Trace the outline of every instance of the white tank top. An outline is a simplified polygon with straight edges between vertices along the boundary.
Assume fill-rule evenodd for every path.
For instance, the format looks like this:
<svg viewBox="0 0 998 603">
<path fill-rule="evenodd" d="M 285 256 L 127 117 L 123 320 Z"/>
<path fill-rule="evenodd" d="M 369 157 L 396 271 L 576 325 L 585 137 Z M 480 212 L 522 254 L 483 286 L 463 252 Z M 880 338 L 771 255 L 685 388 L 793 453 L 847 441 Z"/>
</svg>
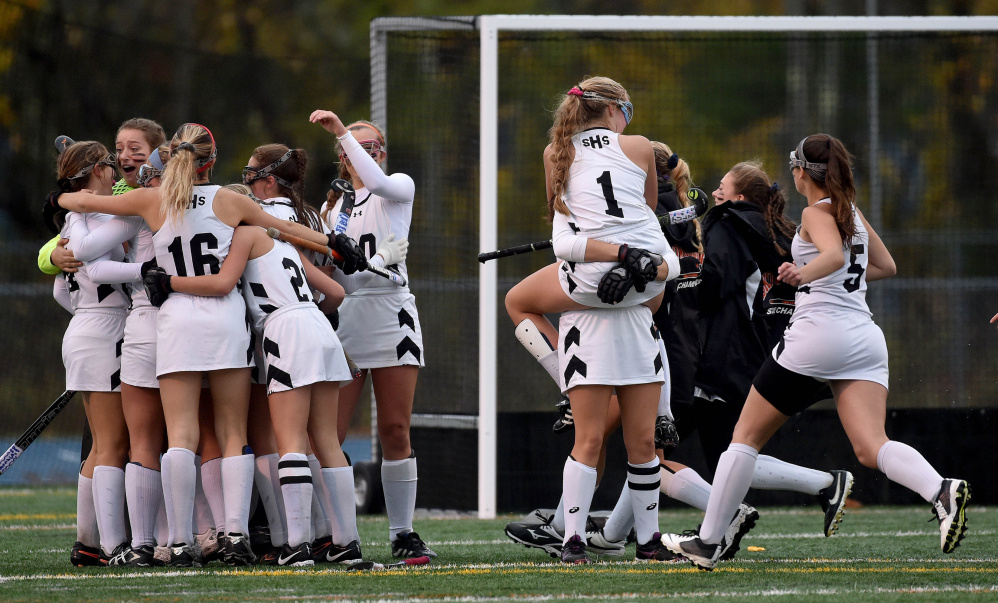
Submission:
<svg viewBox="0 0 998 603">
<path fill-rule="evenodd" d="M 413 203 L 409 202 L 399 202 L 386 199 L 372 193 L 366 187 L 356 190 L 356 200 L 346 234 L 356 241 L 368 259 L 373 258 L 380 243 L 391 233 L 395 234 L 397 240 L 409 237 Z M 400 287 L 393 282 L 386 279 L 376 277 L 369 280 L 366 286 L 357 291 L 372 292 L 388 292 L 407 291 L 408 287 Z M 337 202 L 327 216 L 327 226 L 331 227 L 334 222 L 342 204 L 342 197 Z M 407 268 L 404 261 L 397 265 L 397 269 L 408 280 Z"/>
<path fill-rule="evenodd" d="M 248 260 L 243 275 L 243 294 L 253 327 L 258 332 L 262 333 L 266 319 L 278 309 L 302 303 L 313 304 L 313 299 L 298 252 L 291 244 L 275 240 L 273 249 L 258 258 Z"/>
<path fill-rule="evenodd" d="M 198 276 L 218 273 L 230 247 L 234 229 L 221 221 L 215 214 L 213 207 L 214 196 L 220 187 L 216 185 L 194 186 L 192 197 L 183 215 L 176 221 L 168 219 L 152 237 L 158 265 L 169 274 L 176 276 Z"/>
<path fill-rule="evenodd" d="M 607 128 L 593 128 L 572 136 L 572 142 L 575 148 L 575 159 L 569 170 L 566 189 L 563 199 L 571 213 L 570 220 L 578 230 L 576 234 L 590 238 L 599 238 L 647 224 L 650 217 L 657 224 L 651 209 L 647 204 L 644 196 L 647 173 L 628 158 L 619 146 L 618 135 Z"/>
<path fill-rule="evenodd" d="M 793 321 L 811 313 L 829 309 L 847 310 L 861 313 L 867 316 L 872 316 L 865 299 L 865 294 L 867 289 L 866 274 L 869 258 L 869 235 L 854 205 L 853 218 L 855 226 L 855 233 L 849 246 L 843 249 L 844 265 L 833 273 L 797 288 Z M 800 238 L 799 226 L 792 243 L 792 257 L 800 269 L 818 256 L 819 252 L 815 245 Z M 817 203 L 831 202 L 824 199 Z"/>
<path fill-rule="evenodd" d="M 124 310 L 129 307 L 130 301 L 126 285 L 120 284 L 98 284 L 91 282 L 85 263 L 76 273 L 61 272 L 59 276 L 67 281 L 70 297 L 70 302 L 74 311 L 99 309 L 118 310 Z M 97 213 L 80 214 L 86 222 L 88 228 L 91 232 L 114 217 L 110 215 Z M 110 251 L 110 260 L 119 262 L 125 260 L 125 253 L 121 245 L 117 245 Z M 62 236 L 69 237 L 69 231 L 64 229 Z M 72 240 L 67 246 L 72 250 Z"/>
</svg>

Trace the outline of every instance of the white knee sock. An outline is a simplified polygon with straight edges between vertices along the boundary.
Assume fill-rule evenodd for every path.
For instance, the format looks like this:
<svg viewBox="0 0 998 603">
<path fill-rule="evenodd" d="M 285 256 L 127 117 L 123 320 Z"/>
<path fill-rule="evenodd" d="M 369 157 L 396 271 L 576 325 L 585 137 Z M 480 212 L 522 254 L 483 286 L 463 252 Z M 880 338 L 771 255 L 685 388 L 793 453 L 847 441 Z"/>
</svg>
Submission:
<svg viewBox="0 0 998 603">
<path fill-rule="evenodd" d="M 324 505 L 331 528 L 333 543 L 342 546 L 346 545 L 355 540 L 360 540 L 357 524 L 353 467 L 348 466 L 339 468 L 323 468 L 322 473 L 328 505 L 324 499 Z"/>
<path fill-rule="evenodd" d="M 314 453 L 307 456 L 312 479 L 313 491 L 311 505 L 311 518 L 310 525 L 311 541 L 330 536 L 331 532 L 330 520 L 327 516 L 321 502 L 320 493 L 324 488 L 323 478 L 321 465 Z"/>
<path fill-rule="evenodd" d="M 649 542 L 659 530 L 658 511 L 660 479 L 659 472 L 659 462 L 657 456 L 646 462 L 635 465 L 628 463 L 627 485 L 631 500 L 637 539 L 638 543 L 645 544 Z"/>
<path fill-rule="evenodd" d="M 221 472 L 222 460 L 220 457 L 204 462 L 201 467 L 202 488 L 211 511 L 216 531 L 220 535 L 225 535 L 225 511 Z"/>
<path fill-rule="evenodd" d="M 296 547 L 306 541 L 310 542 L 311 527 L 312 477 L 306 455 L 301 453 L 288 453 L 281 457 L 278 465 L 281 491 L 283 496 L 287 515 L 288 535 L 287 544 L 292 547 Z"/>
<path fill-rule="evenodd" d="M 586 538 L 586 523 L 596 485 L 597 473 L 596 469 L 582 464 L 569 457 L 566 461 L 563 473 L 563 502 L 565 509 L 565 520 L 564 543 L 575 535 L 581 536 L 584 542 Z"/>
<path fill-rule="evenodd" d="M 120 545 L 127 541 L 125 513 L 125 474 L 123 469 L 111 466 L 96 466 L 94 472 L 93 484 L 94 492 L 94 500 L 100 533 L 101 546 L 105 553 L 109 555 Z"/>
<path fill-rule="evenodd" d="M 222 458 L 222 482 L 225 511 L 225 529 L 228 534 L 249 535 L 248 523 L 254 476 L 255 462 L 254 455 L 249 454 Z"/>
<path fill-rule="evenodd" d="M 663 338 L 660 336 L 658 339 L 660 357 L 664 374 L 664 382 L 661 389 L 660 397 L 656 417 L 663 416 L 667 417 L 670 421 L 674 421 L 674 417 L 671 408 L 671 379 L 670 370 Z"/>
<path fill-rule="evenodd" d="M 193 529 L 192 524 L 196 474 L 194 452 L 184 448 L 169 448 L 162 458 L 161 465 L 161 472 L 168 524 L 170 544 L 193 544 Z"/>
<path fill-rule="evenodd" d="M 193 525 L 196 534 L 201 534 L 210 529 L 215 529 L 215 525 L 210 506 L 204 492 L 202 474 L 202 464 L 200 455 L 196 455 L 195 459 L 196 475 Z"/>
<path fill-rule="evenodd" d="M 100 538 L 96 512 L 94 504 L 93 483 L 91 478 L 86 478 L 81 473 L 78 477 L 77 508 L 77 540 L 87 547 L 96 548 L 100 546 Z"/>
<path fill-rule="evenodd" d="M 732 443 L 719 459 L 712 491 L 700 533 L 701 540 L 707 544 L 716 544 L 721 542 L 725 532 L 747 492 L 753 476 L 758 451 L 748 445 Z"/>
<path fill-rule="evenodd" d="M 786 490 L 815 495 L 819 494 L 821 490 L 831 485 L 834 477 L 829 473 L 791 464 L 767 455 L 759 455 L 751 484 L 751 488 L 771 490 Z"/>
<path fill-rule="evenodd" d="M 278 500 L 283 499 L 282 488 L 279 481 L 279 475 L 271 473 L 271 460 L 276 467 L 281 457 L 276 453 L 255 457 L 254 480 L 261 504 L 263 505 L 270 533 L 271 544 L 276 547 L 282 547 L 287 543 L 288 530 L 286 524 L 286 516 L 278 506 Z"/>
<path fill-rule="evenodd" d="M 137 463 L 131 462 L 126 465 L 124 482 L 129 522 L 131 527 L 131 547 L 136 548 L 149 545 L 156 546 L 156 523 L 163 497 L 162 486 L 162 477 L 160 471 L 149 469 Z"/>
<path fill-rule="evenodd" d="M 399 533 L 412 531 L 412 526 L 417 487 L 417 467 L 414 455 L 406 459 L 390 461 L 383 460 L 381 468 L 383 489 L 385 495 L 386 511 L 389 522 L 389 540 L 393 541 Z"/>
<path fill-rule="evenodd" d="M 630 488 L 626 481 L 615 505 L 603 528 L 603 533 L 605 538 L 610 541 L 619 541 L 624 539 L 634 524 L 634 515 Z"/>
<path fill-rule="evenodd" d="M 165 547 L 170 545 L 170 538 L 169 525 L 164 497 L 164 499 L 160 500 L 156 517 L 155 531 L 156 537 L 156 545 Z"/>
<path fill-rule="evenodd" d="M 564 534 L 565 528 L 564 498 L 563 495 L 558 504 L 554 515 L 551 521 L 551 524 L 559 533 Z"/>
<path fill-rule="evenodd" d="M 877 460 L 878 467 L 889 479 L 910 489 L 922 496 L 926 501 L 932 503 L 939 491 L 943 480 L 941 476 L 924 458 L 917 450 L 901 442 L 895 441 L 888 441 L 879 450 Z"/>
<path fill-rule="evenodd" d="M 705 511 L 711 494 L 711 485 L 704 480 L 696 471 L 688 467 L 674 473 L 663 466 L 660 471 L 662 492 L 671 498 L 691 506 Z"/>
</svg>

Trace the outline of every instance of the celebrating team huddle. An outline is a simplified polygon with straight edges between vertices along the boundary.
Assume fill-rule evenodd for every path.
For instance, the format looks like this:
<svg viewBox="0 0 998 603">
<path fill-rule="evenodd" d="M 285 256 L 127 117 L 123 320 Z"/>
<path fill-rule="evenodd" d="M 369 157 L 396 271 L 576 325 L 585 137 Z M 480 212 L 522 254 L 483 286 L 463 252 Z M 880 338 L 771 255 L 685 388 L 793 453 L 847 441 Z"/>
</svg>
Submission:
<svg viewBox="0 0 998 603">
<path fill-rule="evenodd" d="M 405 264 L 416 187 L 409 175 L 384 172 L 385 133 L 368 121 L 344 125 L 335 113 L 318 110 L 309 119 L 338 137 L 341 174 L 318 212 L 304 201 L 305 151 L 274 143 L 256 148 L 243 171 L 242 184 L 223 187 L 209 183 L 218 148 L 208 127 L 184 123 L 168 142 L 161 126 L 147 119 L 129 119 L 119 128 L 114 156 L 100 142 L 57 141 L 59 188 L 46 198 L 44 216 L 58 235 L 39 257 L 56 277 L 54 296 L 73 316 L 62 345 L 68 389 L 82 392 L 94 445 L 80 468 L 73 565 L 195 566 L 217 559 L 230 565 L 352 563 L 363 559 L 355 511 L 352 467 L 340 447 L 369 371 L 375 393 L 391 554 L 426 561 L 436 555 L 412 528 L 418 472 L 408 433 L 418 369 L 425 364 L 421 327 Z M 702 224 L 691 219 L 706 211 L 706 194 L 693 186 L 688 164 L 662 143 L 623 133 L 635 110 L 623 85 L 595 76 L 570 88 L 560 101 L 543 159 L 555 262 L 525 278 L 505 298 L 517 337 L 564 392 L 556 432 L 574 428 L 575 444 L 563 470 L 563 498 L 553 513 L 505 527 L 512 541 L 543 550 L 569 564 L 589 563 L 594 555 L 620 556 L 633 526 L 638 560 L 691 563 L 705 570 L 733 557 L 760 514 L 743 500 L 749 488 L 783 489 L 814 494 L 825 509 L 823 534 L 835 534 L 853 479 L 849 471 L 809 469 L 758 453 L 787 418 L 831 396 L 859 461 L 921 495 L 937 513 L 942 551 L 953 552 L 966 532 L 967 482 L 940 476 L 917 451 L 884 433 L 888 379 L 886 342 L 865 301 L 867 282 L 890 277 L 896 270 L 889 252 L 856 205 L 849 154 L 841 142 L 828 134 L 807 135 L 789 156 L 795 189 L 808 199 L 799 226 L 783 215 L 787 197 L 756 161 L 738 163 L 722 179 Z M 588 516 L 593 494 L 604 469 L 607 437 L 621 427 L 627 452 L 627 481 L 610 516 L 600 524 Z M 701 528 L 680 535 L 659 532 L 659 492 L 706 511 Z M 715 484 L 667 457 L 695 429 L 700 435 Z M 266 514 L 269 539 L 251 543 L 249 522 L 254 486 Z M 282 239 L 329 252 L 302 251 Z M 557 328 L 544 316 L 561 312 Z"/>
</svg>

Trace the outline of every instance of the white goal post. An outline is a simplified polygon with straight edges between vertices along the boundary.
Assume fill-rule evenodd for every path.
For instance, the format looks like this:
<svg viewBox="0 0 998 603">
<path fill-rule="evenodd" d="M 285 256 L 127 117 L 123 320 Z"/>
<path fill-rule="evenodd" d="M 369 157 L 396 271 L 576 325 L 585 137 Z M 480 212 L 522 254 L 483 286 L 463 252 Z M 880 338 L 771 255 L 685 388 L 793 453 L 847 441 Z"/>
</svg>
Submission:
<svg viewBox="0 0 998 603">
<path fill-rule="evenodd" d="M 498 161 L 499 37 L 504 32 L 530 31 L 670 32 L 835 33 L 998 32 L 998 17 L 719 17 L 697 16 L 611 16 L 485 15 L 477 17 L 421 18 L 384 18 L 372 20 L 371 27 L 372 118 L 383 124 L 387 124 L 385 33 L 391 31 L 426 29 L 477 29 L 480 34 L 480 111 L 479 251 L 489 251 L 498 248 Z M 496 262 L 481 264 L 479 276 L 478 421 L 478 517 L 494 518 L 496 514 L 497 384 L 498 273 Z M 871 156 L 876 156 L 879 126 L 877 72 L 877 38 L 871 34 L 867 42 L 868 97 Z M 870 220 L 875 226 L 881 223 L 881 195 L 878 172 L 870 170 Z"/>
</svg>

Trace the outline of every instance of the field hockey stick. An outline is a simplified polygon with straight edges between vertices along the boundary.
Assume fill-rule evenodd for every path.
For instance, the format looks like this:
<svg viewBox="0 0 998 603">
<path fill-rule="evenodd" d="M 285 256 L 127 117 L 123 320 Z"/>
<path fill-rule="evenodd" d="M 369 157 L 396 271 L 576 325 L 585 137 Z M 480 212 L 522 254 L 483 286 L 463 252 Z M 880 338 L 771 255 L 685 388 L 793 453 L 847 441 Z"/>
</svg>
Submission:
<svg viewBox="0 0 998 603">
<path fill-rule="evenodd" d="M 355 204 L 356 194 L 352 184 L 345 180 L 338 178 L 332 181 L 331 186 L 342 193 L 342 203 L 333 225 L 333 233 L 338 234 L 345 233 L 352 215 L 352 211 Z"/>
<path fill-rule="evenodd" d="M 68 404 L 76 392 L 67 390 L 54 401 L 32 424 L 0 458 L 0 476 L 5 472 Z"/>
<path fill-rule="evenodd" d="M 383 564 L 371 561 L 359 561 L 348 566 L 347 571 L 383 571 L 383 570 L 425 565 L 429 564 L 430 560 L 429 556 L 422 556 L 420 557 L 406 559 L 402 561 L 388 564 Z"/>
<path fill-rule="evenodd" d="M 68 147 L 76 143 L 73 139 L 68 136 L 64 135 L 60 135 L 55 138 L 54 144 L 59 154 L 63 153 Z"/>
<path fill-rule="evenodd" d="M 275 239 L 283 241 L 308 250 L 315 251 L 331 258 L 337 259 L 341 259 L 337 253 L 327 246 L 310 241 L 281 231 L 275 228 L 271 227 L 267 229 L 268 235 Z M 400 286 L 406 286 L 407 280 L 400 274 L 374 266 L 368 265 L 367 270 L 372 273 L 392 281 Z"/>
<path fill-rule="evenodd" d="M 478 261 L 481 263 L 491 260 L 521 254 L 532 252 L 538 250 L 551 248 L 554 245 L 551 239 L 497 250 L 478 254 Z"/>
</svg>

